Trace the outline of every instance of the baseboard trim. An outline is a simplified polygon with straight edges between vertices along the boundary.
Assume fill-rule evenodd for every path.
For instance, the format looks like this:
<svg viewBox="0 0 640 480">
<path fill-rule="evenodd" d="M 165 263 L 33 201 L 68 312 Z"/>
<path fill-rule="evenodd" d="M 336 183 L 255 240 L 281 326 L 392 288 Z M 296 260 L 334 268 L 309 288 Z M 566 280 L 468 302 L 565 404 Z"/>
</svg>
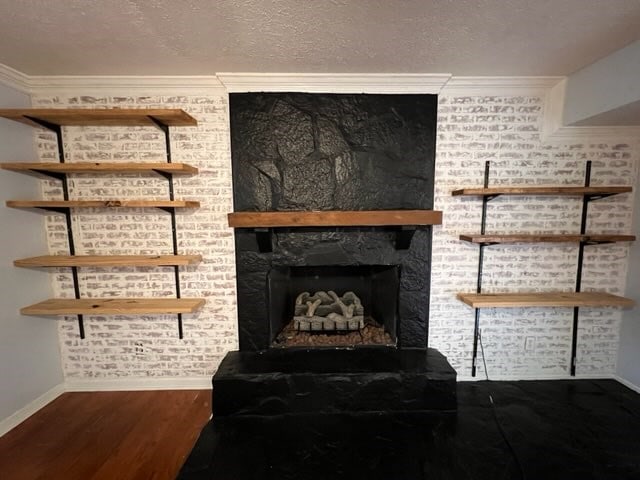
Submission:
<svg viewBox="0 0 640 480">
<path fill-rule="evenodd" d="M 67 379 L 65 385 L 66 391 L 73 392 L 114 391 L 134 391 L 157 390 L 194 390 L 211 389 L 211 376 L 204 377 L 168 378 L 133 377 L 110 379 Z"/>
<path fill-rule="evenodd" d="M 613 375 L 612 378 L 616 380 L 620 383 L 624 385 L 634 391 L 638 393 L 640 393 L 640 386 L 636 385 L 633 383 L 617 375 Z"/>
<path fill-rule="evenodd" d="M 59 384 L 49 390 L 10 416 L 0 422 L 0 437 L 8 432 L 37 412 L 39 410 L 54 400 L 66 391 L 64 384 Z"/>
<path fill-rule="evenodd" d="M 534 381 L 557 380 L 575 380 L 598 379 L 612 379 L 619 380 L 614 374 L 583 374 L 574 376 L 566 375 L 506 375 L 502 376 L 490 375 L 489 378 L 493 381 Z M 457 381 L 485 381 L 486 379 L 483 374 L 479 374 L 475 377 L 464 375 L 457 375 Z"/>
</svg>

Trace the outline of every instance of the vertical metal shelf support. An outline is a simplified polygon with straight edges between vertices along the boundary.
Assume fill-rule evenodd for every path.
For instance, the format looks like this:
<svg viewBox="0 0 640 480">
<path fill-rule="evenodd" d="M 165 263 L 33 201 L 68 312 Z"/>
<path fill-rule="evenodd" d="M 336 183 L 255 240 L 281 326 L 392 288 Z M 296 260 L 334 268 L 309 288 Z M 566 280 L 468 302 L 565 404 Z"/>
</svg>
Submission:
<svg viewBox="0 0 640 480">
<path fill-rule="evenodd" d="M 149 117 L 164 134 L 165 142 L 165 147 L 167 163 L 172 163 L 172 158 L 170 136 L 170 131 L 168 126 L 152 117 Z M 178 246 L 175 208 L 166 208 L 162 210 L 166 210 L 170 215 L 171 221 L 173 255 L 178 255 Z M 170 173 L 158 171 L 157 172 L 168 180 L 169 198 L 172 202 L 175 198 L 174 193 L 173 177 Z M 176 290 L 176 298 L 181 298 L 180 281 L 179 266 L 174 264 L 174 275 Z M 183 324 L 182 313 L 177 313 L 179 339 L 183 339 Z"/>
<path fill-rule="evenodd" d="M 577 305 L 573 310 L 572 339 L 570 369 L 570 375 L 575 377 L 577 362 L 577 349 L 579 318 L 579 308 Z M 577 265 L 576 282 L 575 292 L 580 292 L 581 288 L 584 253 L 584 249 L 587 243 L 582 240 L 579 245 Z M 588 210 L 589 202 L 594 198 L 586 194 L 583 196 L 580 233 L 582 235 L 586 234 L 586 230 L 588 215 Z M 591 169 L 592 161 L 587 161 L 586 166 L 584 186 L 589 187 L 590 185 Z"/>
<path fill-rule="evenodd" d="M 55 133 L 56 137 L 58 157 L 60 163 L 65 163 L 65 153 L 64 148 L 62 126 L 44 121 L 40 119 L 32 117 L 26 117 L 33 122 Z M 71 256 L 75 255 L 75 247 L 71 214 L 71 209 L 58 210 L 65 215 L 69 252 Z M 68 182 L 66 174 L 58 174 L 47 172 L 48 176 L 61 181 L 63 193 L 63 200 L 69 201 L 69 193 Z M 75 265 L 71 268 L 75 298 L 80 299 L 78 269 Z M 77 315 L 79 332 L 81 340 L 85 338 L 84 320 L 82 314 Z"/>
<path fill-rule="evenodd" d="M 480 334 L 480 309 L 475 307 L 475 316 L 473 342 L 472 367 L 472 377 L 476 377 L 478 354 L 478 342 Z M 476 293 L 482 293 L 482 280 L 484 256 L 484 249 L 491 244 L 485 243 L 480 243 L 479 248 L 479 252 L 478 269 Z M 485 235 L 486 225 L 487 205 L 489 201 L 497 197 L 499 195 L 483 195 L 482 200 L 481 233 L 481 235 Z M 490 161 L 485 161 L 484 180 L 484 188 L 488 188 L 490 168 Z"/>
</svg>

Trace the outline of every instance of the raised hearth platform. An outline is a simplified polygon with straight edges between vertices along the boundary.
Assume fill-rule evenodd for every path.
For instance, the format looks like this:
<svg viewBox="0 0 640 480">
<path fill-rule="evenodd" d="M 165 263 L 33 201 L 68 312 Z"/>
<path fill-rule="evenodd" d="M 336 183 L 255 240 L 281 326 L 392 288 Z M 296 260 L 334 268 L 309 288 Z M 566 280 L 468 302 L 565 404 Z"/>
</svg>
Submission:
<svg viewBox="0 0 640 480">
<path fill-rule="evenodd" d="M 260 352 L 228 352 L 213 379 L 213 410 L 217 419 L 227 416 L 250 415 L 264 416 L 309 413 L 381 412 L 414 413 L 456 410 L 456 372 L 438 350 L 400 350 L 382 347 L 363 347 L 351 350 L 321 349 L 276 349 Z"/>
</svg>

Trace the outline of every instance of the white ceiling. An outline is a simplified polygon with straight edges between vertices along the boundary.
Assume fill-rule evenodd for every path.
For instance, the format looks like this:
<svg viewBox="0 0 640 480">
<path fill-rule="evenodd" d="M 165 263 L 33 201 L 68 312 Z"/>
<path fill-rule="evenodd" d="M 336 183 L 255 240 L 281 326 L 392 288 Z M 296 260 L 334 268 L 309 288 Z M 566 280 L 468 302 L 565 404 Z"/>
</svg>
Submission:
<svg viewBox="0 0 640 480">
<path fill-rule="evenodd" d="M 0 0 L 0 62 L 29 75 L 211 75 L 217 72 L 416 73 L 452 73 L 456 75 L 566 75 L 640 38 L 640 0 L 217 0 Z"/>
</svg>

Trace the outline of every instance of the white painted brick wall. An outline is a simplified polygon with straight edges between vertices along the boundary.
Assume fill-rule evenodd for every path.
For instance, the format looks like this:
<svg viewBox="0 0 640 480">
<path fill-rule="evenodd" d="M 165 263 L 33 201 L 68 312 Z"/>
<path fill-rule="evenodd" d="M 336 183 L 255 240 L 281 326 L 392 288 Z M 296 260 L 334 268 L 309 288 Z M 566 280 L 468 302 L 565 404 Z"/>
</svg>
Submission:
<svg viewBox="0 0 640 480">
<path fill-rule="evenodd" d="M 182 295 L 206 298 L 207 304 L 200 313 L 184 316 L 185 340 L 178 340 L 176 316 L 85 317 L 86 340 L 79 340 L 75 316 L 58 322 L 65 375 L 70 379 L 133 377 L 184 377 L 212 375 L 225 352 L 237 347 L 233 233 L 226 225 L 226 213 L 232 210 L 227 97 L 222 93 L 205 96 L 162 96 L 34 97 L 34 107 L 154 107 L 183 108 L 197 118 L 200 126 L 172 128 L 173 161 L 190 163 L 200 168 L 200 175 L 175 179 L 176 198 L 201 200 L 201 209 L 177 214 L 179 252 L 203 254 L 203 264 L 181 268 Z M 582 184 L 586 159 L 593 159 L 592 185 L 634 184 L 638 152 L 627 144 L 578 142 L 558 147 L 539 142 L 543 100 L 540 96 L 458 96 L 445 93 L 440 97 L 436 173 L 435 208 L 444 211 L 444 225 L 434 228 L 430 345 L 444 352 L 462 377 L 470 374 L 474 311 L 454 298 L 458 291 L 475 291 L 479 247 L 459 241 L 458 234 L 480 232 L 481 199 L 450 196 L 454 188 L 482 185 L 485 160 L 491 160 L 491 184 L 517 185 Z M 572 309 L 541 308 L 537 309 L 486 309 L 480 314 L 489 375 L 521 377 L 568 374 Z M 483 283 L 485 291 L 574 290 L 577 246 L 521 245 L 487 247 Z M 74 218 L 78 254 L 147 254 L 172 252 L 168 215 L 159 211 L 92 211 Z M 487 233 L 579 232 L 581 204 L 579 198 L 539 197 L 500 197 L 489 203 Z M 66 128 L 67 161 L 165 161 L 162 134 L 151 128 L 95 128 Z M 85 296 L 170 296 L 174 294 L 172 268 L 80 269 L 80 288 Z M 582 309 L 578 373 L 605 374 L 614 373 L 620 316 L 618 309 Z M 165 179 L 139 175 L 92 176 L 81 175 L 70 181 L 71 198 L 168 198 Z M 623 293 L 628 248 L 624 245 L 586 247 L 583 288 Z M 630 232 L 632 196 L 627 194 L 591 203 L 588 232 Z M 68 252 L 63 219 L 52 215 L 46 224 L 50 253 Z M 64 269 L 51 274 L 56 295 L 73 297 L 71 277 Z M 41 160 L 56 160 L 54 137 L 41 131 L 36 137 Z M 57 182 L 43 182 L 43 198 L 61 198 L 61 189 Z M 525 352 L 525 339 L 533 338 L 534 348 Z M 144 354 L 136 354 L 137 343 L 143 344 Z"/>
<path fill-rule="evenodd" d="M 461 376 L 469 376 L 471 369 L 474 310 L 455 300 L 456 291 L 476 292 L 479 246 L 457 240 L 461 233 L 480 233 L 481 201 L 480 197 L 452 197 L 450 191 L 462 187 L 483 186 L 485 161 L 491 161 L 490 185 L 583 185 L 586 160 L 592 160 L 592 185 L 633 185 L 636 174 L 637 149 L 626 144 L 577 142 L 565 145 L 548 145 L 540 142 L 543 101 L 541 96 L 464 96 L 445 93 L 439 97 L 438 138 L 435 183 L 435 208 L 444 211 L 444 224 L 434 229 L 430 332 L 430 344 L 444 353 Z M 482 309 L 480 318 L 488 372 L 493 378 L 568 375 L 571 349 L 571 329 L 573 314 L 572 308 L 529 308 L 499 309 Z M 542 245 L 489 246 L 485 249 L 483 292 L 574 290 L 578 245 Z M 501 196 L 488 203 L 486 233 L 578 233 L 580 229 L 581 197 L 515 197 Z M 578 374 L 614 374 L 621 310 L 613 308 L 599 309 L 583 308 L 580 315 Z M 618 294 L 623 294 L 627 264 L 628 246 L 623 244 L 586 247 L 582 290 L 599 289 Z M 627 233 L 631 231 L 632 194 L 624 194 L 590 203 L 587 231 L 594 233 Z M 479 377 L 485 376 L 479 351 Z M 533 349 L 524 350 L 526 338 L 533 342 Z"/>
</svg>

